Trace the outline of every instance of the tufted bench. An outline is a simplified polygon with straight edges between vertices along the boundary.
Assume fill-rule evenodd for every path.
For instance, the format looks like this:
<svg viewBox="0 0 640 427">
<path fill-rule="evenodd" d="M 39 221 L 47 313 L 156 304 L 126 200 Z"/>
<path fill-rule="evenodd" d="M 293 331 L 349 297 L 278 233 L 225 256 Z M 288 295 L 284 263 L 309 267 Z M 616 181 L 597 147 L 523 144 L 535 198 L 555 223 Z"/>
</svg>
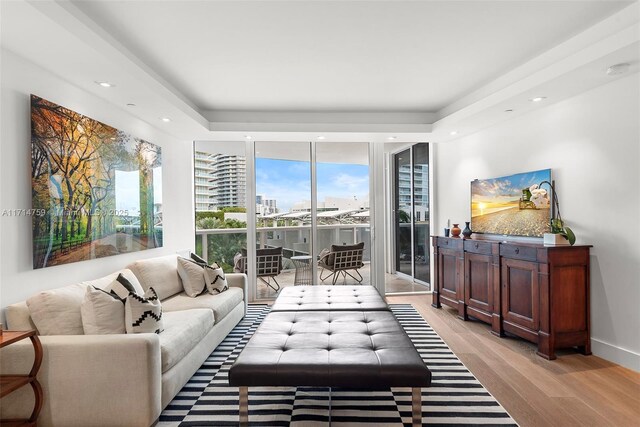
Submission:
<svg viewBox="0 0 640 427">
<path fill-rule="evenodd" d="M 422 424 L 421 403 L 421 387 L 428 387 L 431 382 L 431 374 L 403 329 L 389 310 L 368 311 L 282 311 L 269 313 L 230 369 L 229 384 L 240 388 L 240 423 L 245 426 L 248 422 L 248 386 L 309 386 L 384 389 L 391 387 L 412 387 L 412 417 L 414 426 Z"/>
<path fill-rule="evenodd" d="M 379 310 L 389 311 L 386 303 L 375 288 L 369 285 L 347 286 L 337 286 L 322 285 L 318 286 L 300 286 L 283 288 L 272 307 L 271 312 L 288 311 L 325 311 L 364 310 L 368 311 Z"/>
</svg>

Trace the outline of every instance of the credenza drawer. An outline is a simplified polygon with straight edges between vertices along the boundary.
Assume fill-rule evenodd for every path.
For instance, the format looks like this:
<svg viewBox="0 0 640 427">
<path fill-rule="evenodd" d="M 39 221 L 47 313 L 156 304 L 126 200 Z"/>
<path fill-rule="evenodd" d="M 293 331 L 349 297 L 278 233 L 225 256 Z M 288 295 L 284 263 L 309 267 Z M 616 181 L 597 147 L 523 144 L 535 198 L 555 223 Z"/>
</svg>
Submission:
<svg viewBox="0 0 640 427">
<path fill-rule="evenodd" d="M 463 239 L 459 238 L 448 238 L 438 237 L 437 242 L 437 246 L 442 248 L 446 248 L 456 250 L 462 250 L 463 248 Z"/>
<path fill-rule="evenodd" d="M 480 254 L 490 255 L 493 253 L 492 250 L 493 245 L 495 245 L 498 243 L 485 242 L 469 240 L 464 240 L 464 248 L 465 252 Z"/>
<path fill-rule="evenodd" d="M 508 258 L 524 260 L 531 261 L 537 261 L 537 250 L 535 247 L 523 245 L 511 244 L 504 244 L 504 243 L 500 245 L 500 256 Z"/>
</svg>

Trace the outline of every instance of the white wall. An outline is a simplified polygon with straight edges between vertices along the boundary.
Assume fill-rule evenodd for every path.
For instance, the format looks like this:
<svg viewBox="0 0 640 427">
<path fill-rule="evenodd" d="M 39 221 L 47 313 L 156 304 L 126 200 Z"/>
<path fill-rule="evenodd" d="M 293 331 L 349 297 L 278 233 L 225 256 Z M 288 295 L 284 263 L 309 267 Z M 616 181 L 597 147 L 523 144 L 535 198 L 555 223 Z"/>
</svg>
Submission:
<svg viewBox="0 0 640 427">
<path fill-rule="evenodd" d="M 489 178 L 550 167 L 555 180 L 563 218 L 575 232 L 579 243 L 593 244 L 591 260 L 591 317 L 593 353 L 636 370 L 640 370 L 640 247 L 638 241 L 640 222 L 640 153 L 639 112 L 640 94 L 638 74 L 636 73 L 565 101 L 554 104 L 469 136 L 436 147 L 436 229 L 439 234 L 449 217 L 453 223 L 468 221 L 470 216 L 469 182 L 476 178 Z"/>
<path fill-rule="evenodd" d="M 188 141 L 179 141 L 131 115 L 121 108 L 76 87 L 12 53 L 2 49 L 0 157 L 0 212 L 5 209 L 27 209 L 31 207 L 30 156 L 30 94 L 34 94 L 149 141 L 162 146 L 163 183 L 164 247 L 150 250 L 34 270 L 32 268 L 32 248 L 31 217 L 0 217 L 0 308 L 24 299 L 38 291 L 102 276 L 125 266 L 133 260 L 172 253 L 179 250 L 190 249 L 194 246 L 192 195 L 192 143 Z"/>
</svg>

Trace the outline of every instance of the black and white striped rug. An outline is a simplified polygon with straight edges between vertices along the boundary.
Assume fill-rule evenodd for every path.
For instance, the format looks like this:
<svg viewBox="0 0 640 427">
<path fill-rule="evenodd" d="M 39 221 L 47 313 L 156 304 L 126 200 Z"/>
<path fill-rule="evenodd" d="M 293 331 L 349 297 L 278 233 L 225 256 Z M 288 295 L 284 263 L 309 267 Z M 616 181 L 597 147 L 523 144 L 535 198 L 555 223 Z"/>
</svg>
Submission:
<svg viewBox="0 0 640 427">
<path fill-rule="evenodd" d="M 348 426 L 352 425 L 411 426 L 411 394 L 409 388 L 395 388 L 385 391 L 347 390 L 307 387 L 256 387 L 249 390 L 250 425 L 261 426 Z M 512 418 L 467 369 L 415 309 L 409 304 L 390 305 L 393 312 L 406 331 L 432 373 L 432 386 L 422 390 L 423 425 L 455 426 L 459 425 L 504 426 L 518 426 Z M 230 367 L 271 308 L 265 305 L 250 305 L 247 315 L 215 350 L 208 359 L 162 413 L 158 425 L 162 427 L 193 426 L 229 426 L 238 424 L 238 388 L 228 386 L 227 378 Z"/>
</svg>

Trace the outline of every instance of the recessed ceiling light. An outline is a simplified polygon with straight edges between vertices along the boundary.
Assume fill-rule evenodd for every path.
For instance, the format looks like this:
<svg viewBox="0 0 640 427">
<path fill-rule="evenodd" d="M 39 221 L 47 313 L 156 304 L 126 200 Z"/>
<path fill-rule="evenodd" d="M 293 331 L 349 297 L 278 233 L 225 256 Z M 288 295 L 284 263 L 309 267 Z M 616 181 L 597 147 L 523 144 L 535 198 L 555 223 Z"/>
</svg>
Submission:
<svg viewBox="0 0 640 427">
<path fill-rule="evenodd" d="M 318 136 L 317 139 L 319 140 L 323 140 L 327 137 L 323 136 Z"/>
<path fill-rule="evenodd" d="M 95 81 L 95 83 L 102 87 L 107 88 L 115 87 L 115 85 L 107 81 Z"/>
<path fill-rule="evenodd" d="M 253 137 L 249 135 L 245 135 L 245 139 L 247 140 L 251 140 L 252 138 Z"/>
<path fill-rule="evenodd" d="M 451 135 L 453 136 L 458 134 L 458 132 L 456 131 L 451 131 L 450 134 Z"/>
<path fill-rule="evenodd" d="M 390 136 L 386 139 L 390 140 L 394 140 L 397 138 L 394 136 Z"/>
<path fill-rule="evenodd" d="M 171 122 L 171 119 L 167 117 L 162 117 L 160 120 L 166 123 Z"/>
<path fill-rule="evenodd" d="M 606 74 L 609 75 L 618 75 L 626 73 L 629 69 L 630 65 L 629 63 L 620 63 L 611 66 L 606 70 Z"/>
<path fill-rule="evenodd" d="M 531 102 L 538 102 L 542 101 L 546 99 L 546 97 L 535 97 L 530 99 Z"/>
</svg>

